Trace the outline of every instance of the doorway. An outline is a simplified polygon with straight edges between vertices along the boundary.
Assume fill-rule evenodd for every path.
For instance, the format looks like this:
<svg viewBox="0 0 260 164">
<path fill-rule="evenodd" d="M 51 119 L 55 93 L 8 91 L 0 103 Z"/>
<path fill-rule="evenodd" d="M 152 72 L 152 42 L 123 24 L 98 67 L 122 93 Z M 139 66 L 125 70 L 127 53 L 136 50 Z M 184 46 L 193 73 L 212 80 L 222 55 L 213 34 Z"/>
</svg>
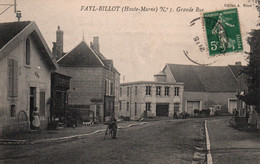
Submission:
<svg viewBox="0 0 260 164">
<path fill-rule="evenodd" d="M 33 117 L 33 113 L 34 109 L 36 106 L 36 87 L 30 87 L 30 129 L 34 128 L 33 127 L 32 125 Z"/>
<path fill-rule="evenodd" d="M 156 104 L 156 116 L 163 117 L 164 117 L 168 116 L 169 110 L 169 104 Z"/>
<path fill-rule="evenodd" d="M 200 101 L 187 101 L 187 113 L 191 115 L 194 115 L 194 111 L 195 109 L 200 110 Z"/>
</svg>

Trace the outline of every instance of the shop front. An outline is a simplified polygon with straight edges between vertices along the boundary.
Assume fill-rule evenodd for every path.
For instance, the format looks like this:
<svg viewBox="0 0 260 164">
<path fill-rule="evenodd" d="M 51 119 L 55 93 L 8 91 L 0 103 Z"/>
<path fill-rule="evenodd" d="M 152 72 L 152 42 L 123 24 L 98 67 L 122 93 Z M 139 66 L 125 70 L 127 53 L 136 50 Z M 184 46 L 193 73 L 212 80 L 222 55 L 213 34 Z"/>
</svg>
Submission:
<svg viewBox="0 0 260 164">
<path fill-rule="evenodd" d="M 57 122 L 65 124 L 67 123 L 67 119 L 68 101 L 68 92 L 67 92 L 70 87 L 70 81 L 71 77 L 70 77 L 56 72 L 51 74 L 51 103 L 50 118 L 52 122 Z"/>
</svg>

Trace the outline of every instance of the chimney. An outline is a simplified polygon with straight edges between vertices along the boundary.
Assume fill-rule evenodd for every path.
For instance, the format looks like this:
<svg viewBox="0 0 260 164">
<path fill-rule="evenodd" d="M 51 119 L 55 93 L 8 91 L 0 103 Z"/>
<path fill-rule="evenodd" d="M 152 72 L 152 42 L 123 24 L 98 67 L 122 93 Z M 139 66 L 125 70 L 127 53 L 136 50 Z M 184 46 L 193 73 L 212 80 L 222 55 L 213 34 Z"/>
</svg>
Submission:
<svg viewBox="0 0 260 164">
<path fill-rule="evenodd" d="M 240 66 L 242 65 L 240 61 L 236 62 L 235 61 L 235 65 Z"/>
<path fill-rule="evenodd" d="M 63 54 L 63 32 L 64 31 L 60 30 L 60 26 L 58 26 L 56 33 L 56 42 L 53 42 L 53 54 L 56 58 L 57 59 L 61 58 Z"/>
<path fill-rule="evenodd" d="M 99 50 L 99 37 L 97 36 L 95 37 L 93 37 L 93 44 L 92 45 L 93 49 L 97 51 L 97 52 L 101 52 Z"/>
</svg>

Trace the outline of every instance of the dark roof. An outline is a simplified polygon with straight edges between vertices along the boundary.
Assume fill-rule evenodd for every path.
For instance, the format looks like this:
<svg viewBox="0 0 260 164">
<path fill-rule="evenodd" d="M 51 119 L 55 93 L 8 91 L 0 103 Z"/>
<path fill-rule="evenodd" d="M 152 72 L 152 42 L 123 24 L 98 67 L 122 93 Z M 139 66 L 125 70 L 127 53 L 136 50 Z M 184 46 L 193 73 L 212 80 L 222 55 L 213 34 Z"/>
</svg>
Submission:
<svg viewBox="0 0 260 164">
<path fill-rule="evenodd" d="M 92 47 L 91 46 L 92 49 L 98 56 L 101 60 L 107 60 L 101 52 L 97 51 Z"/>
<path fill-rule="evenodd" d="M 242 71 L 245 67 L 246 66 L 238 65 L 228 65 L 231 70 L 236 78 L 241 75 Z"/>
<path fill-rule="evenodd" d="M 73 66 L 90 66 L 94 67 L 99 66 L 103 66 L 103 63 L 91 48 L 83 41 L 78 45 L 72 51 L 66 54 L 58 60 L 58 64 L 61 66 Z"/>
<path fill-rule="evenodd" d="M 185 91 L 206 91 L 205 87 L 202 84 L 200 80 L 195 74 L 193 68 L 193 66 L 182 65 L 168 64 L 169 67 L 177 83 L 178 82 L 184 82 L 184 87 Z"/>
<path fill-rule="evenodd" d="M 68 67 L 82 67 L 80 66 L 87 67 L 102 67 L 109 68 L 109 63 L 113 63 L 113 61 L 111 60 L 106 59 L 102 53 L 98 52 L 94 49 L 88 46 L 85 41 L 81 41 L 76 47 L 69 52 L 64 55 L 59 59 L 57 61 L 59 65 L 59 66 Z M 120 75 L 120 74 L 116 69 L 115 67 L 112 67 L 112 70 L 116 72 Z"/>
<path fill-rule="evenodd" d="M 245 68 L 245 66 L 239 65 L 228 65 L 228 66 L 233 73 L 239 84 L 239 89 L 242 90 L 246 90 L 248 89 L 247 84 L 247 75 L 243 73 L 243 71 Z"/>
<path fill-rule="evenodd" d="M 235 92 L 236 90 L 237 85 L 236 80 L 233 75 L 230 69 L 226 66 L 200 66 L 186 65 L 168 64 L 169 67 L 177 83 L 178 82 L 184 82 L 184 90 L 187 91 L 206 92 L 204 91 L 213 92 Z"/>
<path fill-rule="evenodd" d="M 28 21 L 25 21 L 23 22 L 12 22 L 4 23 L 0 23 L 0 49 L 4 46 L 12 39 L 18 34 L 27 26 L 32 22 Z"/>
<path fill-rule="evenodd" d="M 36 44 L 38 50 L 48 66 L 50 68 L 58 69 L 58 64 L 57 66 L 56 60 L 54 60 L 53 56 L 48 46 L 39 29 L 35 22 L 31 21 L 27 21 L 23 22 L 18 22 L 0 23 L 0 60 L 4 59 L 6 56 L 10 54 L 10 52 L 30 35 L 32 39 Z"/>
</svg>

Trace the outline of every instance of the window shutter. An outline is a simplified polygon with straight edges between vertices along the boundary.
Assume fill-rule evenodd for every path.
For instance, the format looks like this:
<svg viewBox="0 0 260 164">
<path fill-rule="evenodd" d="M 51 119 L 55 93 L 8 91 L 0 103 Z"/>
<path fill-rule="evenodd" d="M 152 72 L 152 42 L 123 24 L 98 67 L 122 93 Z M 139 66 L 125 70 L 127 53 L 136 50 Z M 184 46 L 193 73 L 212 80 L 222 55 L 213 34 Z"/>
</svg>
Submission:
<svg viewBox="0 0 260 164">
<path fill-rule="evenodd" d="M 106 78 L 105 83 L 105 95 L 107 95 L 108 91 L 108 80 Z"/>
<path fill-rule="evenodd" d="M 12 93 L 14 92 L 12 92 L 13 86 L 13 59 L 9 59 L 8 62 L 8 96 L 11 97 L 12 97 Z"/>
<path fill-rule="evenodd" d="M 40 115 L 41 117 L 45 117 L 45 92 L 42 92 L 41 90 L 40 95 Z"/>
<path fill-rule="evenodd" d="M 14 61 L 13 64 L 13 96 L 16 97 L 18 96 L 18 61 L 14 60 L 12 61 Z"/>
</svg>

